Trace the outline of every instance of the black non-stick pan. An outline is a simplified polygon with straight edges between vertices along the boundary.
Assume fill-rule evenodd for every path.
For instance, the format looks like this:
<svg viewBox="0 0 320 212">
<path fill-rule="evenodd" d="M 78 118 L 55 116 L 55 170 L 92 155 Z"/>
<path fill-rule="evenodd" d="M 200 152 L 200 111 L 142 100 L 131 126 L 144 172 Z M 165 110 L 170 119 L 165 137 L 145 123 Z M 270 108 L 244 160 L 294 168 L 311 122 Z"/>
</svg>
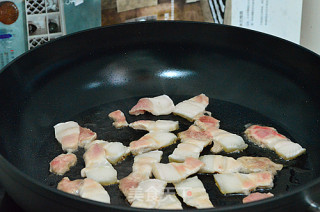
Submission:
<svg viewBox="0 0 320 212">
<path fill-rule="evenodd" d="M 120 109 L 125 112 L 129 122 L 141 119 L 171 119 L 180 121 L 180 131 L 187 129 L 191 123 L 174 115 L 156 117 L 149 114 L 138 116 L 130 116 L 127 111 L 142 97 L 151 97 L 163 94 L 169 95 L 176 104 L 181 101 L 204 92 L 211 99 L 207 109 L 213 116 L 221 121 L 221 128 L 242 136 L 246 124 L 258 124 L 276 127 L 278 131 L 307 149 L 305 154 L 291 161 L 284 161 L 274 153 L 251 144 L 244 152 L 230 155 L 236 158 L 245 155 L 270 157 L 275 162 L 284 164 L 284 169 L 276 175 L 273 189 L 267 190 L 275 194 L 274 198 L 244 205 L 240 202 L 244 196 L 238 195 L 223 196 L 216 187 L 212 175 L 198 175 L 204 184 L 212 202 L 217 207 L 211 211 L 302 211 L 318 207 L 315 202 L 320 201 L 320 91 L 320 57 L 302 47 L 278 38 L 249 30 L 214 24 L 175 22 L 153 22 L 121 25 L 95 29 L 67 36 L 28 52 L 4 68 L 0 76 L 0 180 L 11 197 L 24 209 L 30 211 L 46 210 L 51 211 L 72 211 L 143 210 L 131 208 L 116 185 L 105 187 L 111 197 L 111 205 L 83 199 L 56 190 L 57 183 L 63 178 L 49 173 L 49 162 L 63 151 L 54 137 L 53 127 L 56 123 L 72 120 L 97 132 L 99 139 L 122 142 L 126 145 L 145 134 L 128 128 L 116 130 L 106 116 L 113 110 Z M 118 171 L 118 179 L 123 178 L 131 172 L 133 157 L 129 156 L 125 161 L 115 167 Z M 72 179 L 80 178 L 80 171 L 84 165 L 82 157 L 83 149 L 76 153 L 78 157 L 78 165 L 65 175 Z M 168 162 L 167 157 L 178 144 L 163 149 L 164 153 L 162 162 Z M 201 154 L 210 154 L 209 148 Z M 193 209 L 183 204 L 184 209 Z"/>
</svg>

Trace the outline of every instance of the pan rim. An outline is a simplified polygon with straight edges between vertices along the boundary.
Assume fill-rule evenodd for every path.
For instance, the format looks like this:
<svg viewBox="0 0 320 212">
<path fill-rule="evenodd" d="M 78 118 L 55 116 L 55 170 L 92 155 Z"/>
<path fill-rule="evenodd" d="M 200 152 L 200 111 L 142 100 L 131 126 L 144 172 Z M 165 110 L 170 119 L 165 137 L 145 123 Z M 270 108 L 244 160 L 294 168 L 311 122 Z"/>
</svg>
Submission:
<svg viewBox="0 0 320 212">
<path fill-rule="evenodd" d="M 231 26 L 223 25 L 208 23 L 194 22 L 178 21 L 170 22 L 161 21 L 157 22 L 131 23 L 119 24 L 110 26 L 100 27 L 94 28 L 70 34 L 57 39 L 53 43 L 49 42 L 37 48 L 31 50 L 21 55 L 12 61 L 8 64 L 1 70 L 0 69 L 0 74 L 6 70 L 16 61 L 23 57 L 30 52 L 36 51 L 36 49 L 41 48 L 48 48 L 52 45 L 61 40 L 65 39 L 69 39 L 82 33 L 90 31 L 99 30 L 103 30 L 112 28 L 117 27 L 124 27 L 128 25 L 138 25 L 171 24 L 175 24 L 180 23 L 189 25 L 190 24 L 198 24 L 224 28 L 232 28 L 236 30 L 243 31 L 249 31 L 250 33 L 254 33 L 258 36 L 272 37 L 276 39 L 279 39 L 287 43 L 287 45 L 293 44 L 297 47 L 302 51 L 306 51 L 310 53 L 320 59 L 320 55 L 319 55 L 312 51 L 292 42 L 283 39 L 272 35 L 270 35 L 252 30 Z M 28 175 L 20 170 L 11 163 L 0 154 L 0 160 L 4 162 L 7 167 L 11 168 L 12 173 L 14 173 L 10 176 L 14 178 L 18 177 L 25 178 L 29 182 L 41 188 L 49 191 L 63 196 L 66 198 L 70 198 L 82 201 L 83 202 L 109 208 L 119 209 L 123 210 L 127 209 L 141 211 L 151 211 L 144 209 L 137 209 L 124 206 L 112 205 L 97 202 L 85 199 L 72 195 L 65 193 L 54 188 L 52 188 Z M 304 185 L 291 191 L 279 196 L 277 196 L 271 199 L 267 199 L 262 201 L 250 203 L 245 205 L 225 206 L 219 208 L 214 209 L 220 211 L 224 211 L 236 208 L 238 209 L 256 206 L 276 201 L 287 198 L 292 195 L 297 194 L 315 185 L 320 183 L 320 177 L 318 177 Z M 202 211 L 208 211 L 211 209 L 202 209 Z M 31 189 L 35 192 L 37 192 L 36 189 Z"/>
</svg>

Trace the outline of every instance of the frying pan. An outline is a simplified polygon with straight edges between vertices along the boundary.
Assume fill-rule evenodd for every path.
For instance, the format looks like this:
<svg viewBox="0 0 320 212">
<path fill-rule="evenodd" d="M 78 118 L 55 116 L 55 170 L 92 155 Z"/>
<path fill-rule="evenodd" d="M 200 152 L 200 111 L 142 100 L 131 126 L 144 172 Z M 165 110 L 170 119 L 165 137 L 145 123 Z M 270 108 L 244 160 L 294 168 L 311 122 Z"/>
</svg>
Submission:
<svg viewBox="0 0 320 212">
<path fill-rule="evenodd" d="M 0 179 L 8 194 L 23 208 L 28 211 L 48 210 L 79 211 L 104 211 L 108 210 L 143 211 L 129 207 L 116 185 L 107 187 L 113 204 L 109 205 L 81 198 L 55 190 L 57 183 L 62 178 L 49 173 L 49 162 L 63 151 L 54 138 L 53 125 L 60 122 L 72 120 L 97 132 L 99 139 L 122 142 L 126 145 L 144 134 L 131 129 L 115 130 L 106 115 L 117 108 L 124 111 L 129 122 L 141 119 L 172 119 L 180 121 L 180 131 L 185 129 L 191 124 L 184 119 L 174 116 L 153 117 L 149 114 L 137 117 L 129 116 L 127 112 L 141 97 L 168 94 L 176 103 L 204 92 L 210 99 L 210 104 L 207 109 L 212 112 L 213 116 L 221 120 L 221 128 L 242 135 L 246 124 L 261 124 L 276 127 L 280 132 L 307 149 L 307 153 L 292 161 L 284 161 L 272 152 L 250 144 L 247 150 L 242 153 L 230 155 L 236 158 L 242 155 L 267 156 L 276 162 L 284 164 L 284 169 L 276 175 L 274 188 L 270 191 L 276 194 L 274 198 L 244 205 L 240 203 L 243 196 L 223 196 L 217 189 L 211 175 L 200 175 L 213 203 L 217 208 L 202 211 L 275 211 L 316 209 L 319 201 L 320 179 L 320 125 L 320 94 L 319 90 L 320 76 L 320 57 L 313 53 L 297 45 L 275 37 L 261 33 L 229 26 L 200 23 L 172 22 L 156 22 L 152 23 L 134 23 L 94 29 L 70 35 L 44 45 L 28 52 L 5 67 L 0 75 L 0 171 Z M 115 167 L 118 171 L 119 180 L 130 173 L 133 159 L 130 155 L 125 161 Z M 79 150 L 77 154 L 79 162 L 67 175 L 72 179 L 80 177 L 79 173 L 84 164 L 81 156 L 84 150 Z M 172 146 L 164 149 L 163 162 L 167 162 L 167 156 L 176 146 Z M 205 149 L 203 154 L 209 154 L 209 150 Z"/>
</svg>

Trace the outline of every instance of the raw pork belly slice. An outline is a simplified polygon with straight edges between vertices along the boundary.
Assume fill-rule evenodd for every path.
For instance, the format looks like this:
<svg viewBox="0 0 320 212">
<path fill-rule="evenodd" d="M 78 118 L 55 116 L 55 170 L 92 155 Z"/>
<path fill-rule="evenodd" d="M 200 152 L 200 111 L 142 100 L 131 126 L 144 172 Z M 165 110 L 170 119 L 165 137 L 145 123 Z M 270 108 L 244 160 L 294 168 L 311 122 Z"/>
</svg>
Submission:
<svg viewBox="0 0 320 212">
<path fill-rule="evenodd" d="M 215 181 L 219 189 L 223 194 L 234 193 L 240 193 L 249 194 L 249 193 L 257 188 L 272 188 L 273 186 L 273 177 L 274 175 L 270 172 L 260 172 L 258 173 L 242 174 L 238 173 L 234 173 L 216 174 L 214 176 Z"/>
<path fill-rule="evenodd" d="M 219 129 L 214 129 L 210 130 L 206 131 L 211 134 L 214 144 L 211 150 L 214 153 L 218 153 L 222 151 L 222 150 L 228 153 L 233 152 L 238 152 L 243 150 L 247 148 L 248 146 L 244 141 L 242 137 L 238 135 Z"/>
<path fill-rule="evenodd" d="M 89 129 L 87 128 L 80 127 L 79 144 L 80 147 L 83 147 L 89 143 L 93 141 L 97 138 L 97 134 Z"/>
<path fill-rule="evenodd" d="M 130 123 L 129 127 L 130 127 L 137 130 L 143 130 L 151 132 L 155 131 L 159 131 L 168 132 L 177 130 L 179 127 L 179 123 L 178 121 L 166 120 L 159 120 L 155 121 L 147 120 L 140 120 L 132 123 Z"/>
<path fill-rule="evenodd" d="M 97 143 L 92 145 L 91 146 L 85 153 L 83 157 L 85 162 L 86 167 L 81 170 L 81 176 L 90 178 L 98 182 L 103 185 L 107 185 L 116 183 L 117 181 L 117 172 L 108 161 L 106 158 L 106 154 L 102 144 Z"/>
<path fill-rule="evenodd" d="M 201 94 L 199 95 L 184 101 L 177 104 L 173 112 L 176 115 L 178 115 L 190 121 L 194 121 L 196 119 L 200 116 L 204 114 L 205 110 L 205 109 L 209 103 L 209 99 L 205 94 Z"/>
<path fill-rule="evenodd" d="M 72 153 L 68 153 L 70 154 L 61 154 L 53 159 L 50 163 L 50 172 L 54 173 L 58 175 L 62 175 L 66 173 L 66 172 L 70 170 L 70 166 L 71 167 L 75 165 L 77 161 L 77 156 Z"/>
<path fill-rule="evenodd" d="M 199 159 L 205 164 L 200 170 L 201 173 L 233 173 L 238 172 L 241 170 L 242 164 L 233 158 L 219 155 L 204 155 L 203 157 L 202 155 Z"/>
<path fill-rule="evenodd" d="M 106 203 L 110 203 L 110 197 L 108 193 L 103 187 L 102 185 L 101 185 L 97 182 L 91 179 L 87 178 L 83 180 L 83 184 L 80 187 L 79 191 L 80 197 L 88 199 Z"/>
<path fill-rule="evenodd" d="M 234 158 L 218 155 L 205 155 L 200 157 L 200 160 L 205 164 L 200 170 L 201 173 L 238 173 L 236 172 L 245 173 L 250 173 L 263 172 L 268 171 L 275 175 L 279 171 L 282 169 L 283 165 L 272 162 L 269 158 L 263 157 L 246 157 L 248 156 L 241 157 L 236 160 Z"/>
<path fill-rule="evenodd" d="M 274 196 L 273 194 L 269 192 L 270 193 L 264 193 L 254 192 L 256 193 L 252 193 L 243 199 L 243 203 L 247 203 L 261 200 L 269 198 Z"/>
<path fill-rule="evenodd" d="M 129 114 L 138 116 L 136 115 L 144 114 L 146 111 L 151 113 L 152 114 L 157 116 L 162 115 L 168 115 L 172 113 L 174 111 L 175 107 L 173 102 L 170 98 L 169 96 L 165 95 L 155 97 L 151 98 L 144 98 L 140 99 L 136 105 L 129 111 Z"/>
<path fill-rule="evenodd" d="M 73 152 L 77 150 L 78 148 L 79 139 L 80 131 L 80 127 L 77 122 L 72 121 L 68 121 L 68 122 L 56 124 L 54 127 L 55 131 L 55 136 L 59 143 L 61 143 L 62 147 L 63 150 L 69 152 Z"/>
<path fill-rule="evenodd" d="M 175 148 L 172 154 L 168 156 L 170 162 L 184 162 L 185 159 L 189 157 L 196 158 L 196 159 L 199 158 L 200 152 L 204 149 L 197 145 L 190 143 L 181 143 L 179 144 L 178 144 L 177 148 Z"/>
<path fill-rule="evenodd" d="M 154 163 L 152 171 L 154 176 L 158 179 L 163 180 L 169 183 L 177 183 L 185 179 L 189 176 L 198 172 L 203 165 L 204 167 L 204 163 L 197 159 L 191 157 L 185 159 L 184 163 L 170 163 L 166 164 L 158 163 Z"/>
<path fill-rule="evenodd" d="M 191 206 L 198 208 L 209 208 L 214 207 L 209 198 L 209 196 L 204 187 L 202 182 L 199 180 L 197 176 L 194 177 L 190 178 L 189 178 L 180 182 L 181 183 L 175 183 L 174 185 L 176 189 L 178 195 L 182 197 L 184 202 L 188 205 Z"/>
<path fill-rule="evenodd" d="M 174 210 L 183 209 L 180 201 L 176 196 L 177 195 L 172 194 L 168 194 L 164 196 L 159 202 L 159 204 L 157 208 L 160 209 L 169 209 Z"/>
<path fill-rule="evenodd" d="M 114 122 L 113 121 L 113 126 L 118 129 L 120 128 L 127 127 L 128 125 L 127 121 L 126 120 L 125 116 L 123 112 L 119 110 L 117 110 L 112 112 L 108 115 Z"/>
<path fill-rule="evenodd" d="M 286 160 L 290 160 L 295 158 L 306 152 L 306 149 L 301 147 L 299 144 L 293 142 L 287 138 L 283 135 L 279 134 L 275 128 L 269 127 L 256 125 L 252 125 L 245 130 L 245 133 L 249 140 L 262 147 L 270 149 L 274 151 L 281 157 Z"/>
<path fill-rule="evenodd" d="M 132 207 L 147 208 L 158 208 L 160 200 L 163 198 L 164 194 L 164 190 L 167 184 L 167 182 L 161 180 L 155 179 L 147 179 L 147 180 L 140 182 L 137 188 L 135 189 L 133 201 L 131 205 Z"/>
<path fill-rule="evenodd" d="M 64 177 L 58 184 L 57 189 L 62 191 L 68 193 L 79 196 L 79 190 L 81 186 L 83 183 L 83 179 L 81 179 L 70 181 L 71 180 L 67 177 Z"/>
<path fill-rule="evenodd" d="M 148 177 L 145 173 L 136 172 L 132 172 L 126 177 L 122 178 L 119 182 L 119 188 L 125 196 L 127 200 L 130 204 L 134 201 L 135 191 L 136 188 L 138 187 L 139 183 L 145 180 L 149 179 L 149 175 Z"/>
<path fill-rule="evenodd" d="M 169 157 L 169 161 L 172 162 L 182 162 L 188 157 L 198 158 L 204 147 L 212 143 L 212 140 L 209 135 L 198 127 L 194 125 L 191 125 L 188 130 L 179 133 L 178 136 L 180 138 L 181 142 Z"/>
<path fill-rule="evenodd" d="M 114 165 L 122 161 L 123 160 L 129 155 L 130 151 L 129 147 L 124 146 L 121 142 L 109 142 L 102 140 L 96 140 L 90 143 L 85 146 L 85 149 L 88 150 L 92 145 L 97 144 L 101 145 L 105 151 L 105 156 L 108 161 L 112 164 Z"/>
<path fill-rule="evenodd" d="M 148 177 L 151 177 L 152 173 L 152 165 L 155 163 L 160 162 L 163 152 L 161 151 L 153 151 L 139 155 L 134 158 L 133 168 L 133 172 L 126 177 L 120 180 L 119 183 L 119 187 L 120 189 L 126 197 L 129 203 L 133 203 L 135 190 L 137 188 L 139 183 L 150 178 Z"/>
<path fill-rule="evenodd" d="M 140 174 L 144 174 L 151 178 L 152 174 L 152 167 L 154 163 L 159 163 L 163 154 L 163 152 L 161 151 L 155 150 L 157 151 L 152 151 L 150 152 L 141 154 L 134 157 L 133 170 L 133 172 L 139 172 Z"/>
<path fill-rule="evenodd" d="M 93 180 L 88 178 L 84 179 L 80 179 L 72 181 L 70 181 L 68 177 L 64 177 L 58 184 L 58 185 L 57 189 L 65 192 L 68 193 L 88 199 L 106 203 L 110 203 L 110 197 L 107 191 L 97 182 Z"/>
<path fill-rule="evenodd" d="M 126 156 L 130 153 L 130 151 L 129 147 L 124 146 L 121 142 L 108 142 L 107 144 L 103 146 L 106 152 L 106 157 L 109 162 L 115 165 L 116 164 L 121 161 L 124 160 Z"/>
<path fill-rule="evenodd" d="M 268 158 L 264 157 L 252 157 L 244 156 L 237 159 L 237 161 L 241 163 L 241 168 L 240 172 L 245 173 L 252 173 L 268 171 L 275 175 L 275 174 L 283 168 L 283 166 L 284 165 L 275 163 Z"/>
<path fill-rule="evenodd" d="M 172 144 L 176 141 L 177 138 L 175 134 L 166 132 L 152 132 L 145 135 L 138 140 L 134 141 L 133 141 L 129 144 L 131 153 L 134 155 L 136 155 L 153 150 L 154 150 L 168 146 Z"/>
<path fill-rule="evenodd" d="M 178 133 L 178 136 L 182 143 L 192 143 L 203 146 L 204 147 L 211 144 L 212 142 L 212 138 L 210 134 L 205 131 L 194 125 L 191 125 L 188 129 L 188 130 Z"/>
<path fill-rule="evenodd" d="M 195 125 L 204 130 L 219 128 L 220 126 L 220 121 L 210 116 L 204 115 L 200 117 L 195 121 Z"/>
</svg>

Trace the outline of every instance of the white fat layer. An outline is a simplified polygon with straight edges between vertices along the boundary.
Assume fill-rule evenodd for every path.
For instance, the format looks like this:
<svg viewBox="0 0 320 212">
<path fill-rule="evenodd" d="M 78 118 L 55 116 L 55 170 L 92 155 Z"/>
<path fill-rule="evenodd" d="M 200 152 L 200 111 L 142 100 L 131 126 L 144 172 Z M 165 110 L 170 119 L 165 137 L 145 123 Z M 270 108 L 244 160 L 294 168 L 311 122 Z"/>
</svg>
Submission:
<svg viewBox="0 0 320 212">
<path fill-rule="evenodd" d="M 188 100 L 186 100 L 177 104 L 173 112 L 178 115 L 184 117 L 188 118 L 186 119 L 194 120 L 199 114 L 203 114 L 207 105 L 208 104 L 204 104 L 197 102 L 194 101 L 190 99 Z"/>
<path fill-rule="evenodd" d="M 97 201 L 106 203 L 110 203 L 110 197 L 107 191 L 98 183 L 90 179 L 85 179 L 82 185 L 79 190 L 79 193 L 82 198 L 84 198 Z"/>
<path fill-rule="evenodd" d="M 161 151 L 156 151 L 158 150 L 154 151 L 135 156 L 134 159 L 133 168 L 133 172 L 138 172 L 146 175 L 149 177 L 153 176 L 152 175 L 152 166 L 155 162 L 156 163 L 160 162 L 163 152 Z"/>
<path fill-rule="evenodd" d="M 172 209 L 170 210 L 177 209 L 175 210 L 179 209 L 183 209 L 180 201 L 176 196 L 177 195 L 171 194 L 167 194 L 169 195 L 165 195 L 159 202 L 159 204 L 157 208 L 160 209 Z"/>
<path fill-rule="evenodd" d="M 169 161 L 180 162 L 184 162 L 184 160 L 188 157 L 199 158 L 200 152 L 204 149 L 192 143 L 180 143 L 174 150 L 172 154 L 170 155 L 169 156 Z"/>
<path fill-rule="evenodd" d="M 109 166 L 105 166 L 91 167 L 87 167 L 81 170 L 81 175 L 82 177 L 86 177 L 94 180 L 98 182 L 103 185 L 108 185 L 113 184 L 117 182 L 117 172 L 111 165 Z"/>
<path fill-rule="evenodd" d="M 205 189 L 202 182 L 199 180 L 197 176 L 195 176 L 182 181 L 179 183 L 174 184 L 178 195 L 182 197 L 184 202 L 188 205 L 198 208 L 208 208 L 213 207 L 213 206 Z"/>
<path fill-rule="evenodd" d="M 205 173 L 230 173 L 239 172 L 242 166 L 241 167 L 242 164 L 231 157 L 227 157 L 219 155 L 203 155 L 205 156 L 201 156 L 200 159 L 205 165 L 200 169 L 200 172 Z"/>
<path fill-rule="evenodd" d="M 133 202 L 131 206 L 133 207 L 148 208 L 157 208 L 161 199 L 163 198 L 164 194 L 164 190 L 167 184 L 166 182 L 161 180 L 155 179 L 149 179 L 139 183 L 138 187 L 135 189 Z"/>
<path fill-rule="evenodd" d="M 159 131 L 167 132 L 177 130 L 179 127 L 179 123 L 178 121 L 164 120 L 151 121 L 149 120 L 140 120 L 142 121 L 137 121 L 130 124 L 129 126 L 134 129 L 141 130 L 145 130 L 150 132 Z"/>
<path fill-rule="evenodd" d="M 152 103 L 152 111 L 150 111 L 152 114 L 157 116 L 160 115 L 167 115 L 171 113 L 172 113 L 175 108 L 173 101 L 171 100 L 169 96 L 165 95 L 163 95 L 156 97 L 152 98 L 148 98 L 151 103 Z"/>
<path fill-rule="evenodd" d="M 210 132 L 212 134 L 214 143 L 216 143 L 216 142 L 222 147 L 225 152 L 228 152 L 241 151 L 247 148 L 248 146 L 244 141 L 242 137 L 220 129 L 217 129 Z M 214 151 L 215 149 L 211 150 Z"/>
<path fill-rule="evenodd" d="M 68 121 L 68 122 L 56 124 L 54 127 L 55 131 L 55 136 L 57 140 L 61 143 L 62 138 L 65 136 L 73 134 L 80 134 L 80 127 L 77 122 L 72 121 Z"/>
<path fill-rule="evenodd" d="M 259 173 L 255 173 L 245 174 L 235 173 L 215 174 L 214 177 L 216 183 L 221 192 L 221 193 L 225 194 L 232 193 L 240 193 L 249 194 L 250 191 L 254 190 L 259 187 L 262 188 L 272 188 L 273 186 L 273 175 L 269 172 L 261 172 Z"/>
<path fill-rule="evenodd" d="M 130 153 L 130 149 L 122 144 L 123 143 L 117 142 L 110 142 L 106 144 L 105 143 L 104 148 L 106 152 L 106 157 L 109 162 L 113 164 L 115 164 L 119 161 L 123 159 L 124 157 Z"/>
<path fill-rule="evenodd" d="M 306 151 L 306 149 L 301 147 L 299 144 L 291 142 L 292 141 L 285 141 L 287 142 L 282 142 L 275 145 L 274 148 L 277 154 L 283 158 L 287 160 L 289 160 L 297 157 L 302 154 Z"/>
</svg>

